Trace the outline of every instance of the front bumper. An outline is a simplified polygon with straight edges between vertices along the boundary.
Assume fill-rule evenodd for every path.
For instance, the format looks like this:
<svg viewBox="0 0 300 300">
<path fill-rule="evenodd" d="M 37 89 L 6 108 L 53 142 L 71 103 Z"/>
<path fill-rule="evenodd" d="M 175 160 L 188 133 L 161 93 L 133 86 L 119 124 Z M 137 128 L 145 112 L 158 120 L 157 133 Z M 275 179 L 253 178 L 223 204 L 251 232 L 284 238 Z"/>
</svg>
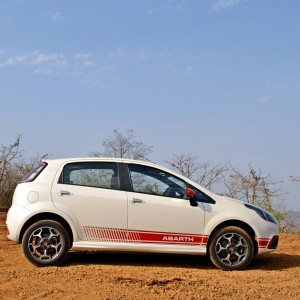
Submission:
<svg viewBox="0 0 300 300">
<path fill-rule="evenodd" d="M 262 253 L 272 252 L 276 250 L 278 245 L 279 239 L 279 229 L 277 224 L 274 224 L 266 221 L 262 221 L 256 231 L 257 232 L 257 236 L 258 254 L 264 254 Z"/>
</svg>

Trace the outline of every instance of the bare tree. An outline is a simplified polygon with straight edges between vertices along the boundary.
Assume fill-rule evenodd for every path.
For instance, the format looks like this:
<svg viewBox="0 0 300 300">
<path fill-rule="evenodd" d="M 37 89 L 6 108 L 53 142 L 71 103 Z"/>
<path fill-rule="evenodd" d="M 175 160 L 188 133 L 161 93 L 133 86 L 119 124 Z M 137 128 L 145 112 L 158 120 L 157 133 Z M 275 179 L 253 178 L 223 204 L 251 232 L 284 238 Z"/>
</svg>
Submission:
<svg viewBox="0 0 300 300">
<path fill-rule="evenodd" d="M 229 164 L 230 168 L 229 175 L 225 177 L 224 182 L 227 189 L 227 196 L 241 200 L 247 202 L 251 204 L 257 205 L 269 211 L 276 216 L 278 220 L 282 220 L 284 217 L 284 213 L 275 208 L 276 204 L 275 202 L 281 199 L 286 193 L 283 192 L 281 185 L 284 182 L 280 181 L 276 181 L 272 178 L 270 174 L 266 175 L 262 174 L 261 170 L 255 170 L 249 163 L 248 168 L 249 168 L 247 172 L 243 173 L 234 168 L 231 164 Z"/>
<path fill-rule="evenodd" d="M 281 230 L 282 232 L 291 233 L 300 233 L 300 213 L 298 212 L 293 211 L 289 210 L 291 211 L 286 211 L 284 214 L 284 219 L 281 223 Z"/>
<path fill-rule="evenodd" d="M 13 170 L 15 174 L 15 175 L 19 180 L 26 176 L 34 167 L 35 167 L 41 163 L 41 161 L 48 158 L 48 154 L 45 154 L 41 155 L 37 154 L 37 155 L 28 159 L 29 158 L 20 157 L 13 165 Z"/>
<path fill-rule="evenodd" d="M 290 232 L 294 233 L 295 232 L 299 233 L 300 231 L 300 213 L 299 212 L 291 211 L 292 210 L 285 212 L 285 218 L 283 224 L 283 231 L 286 232 Z M 297 184 L 300 184 L 300 176 L 290 176 L 290 181 Z"/>
<path fill-rule="evenodd" d="M 0 206 L 5 207 L 9 205 L 12 195 L 14 188 L 12 188 L 13 184 L 13 180 L 12 176 L 13 174 L 12 170 L 17 159 L 21 158 L 21 136 L 22 135 L 18 134 L 14 141 L 10 144 L 6 146 L 1 144 L 0 149 Z"/>
<path fill-rule="evenodd" d="M 95 157 L 103 156 L 125 158 L 130 158 L 134 159 L 147 160 L 148 156 L 152 153 L 152 147 L 147 145 L 140 141 L 136 140 L 133 129 L 129 129 L 124 133 L 119 130 L 115 129 L 113 132 L 112 136 L 107 138 L 102 141 L 103 152 L 94 152 L 90 153 L 90 156 L 97 156 Z"/>
<path fill-rule="evenodd" d="M 209 189 L 213 189 L 213 186 L 221 182 L 223 177 L 222 176 L 226 169 L 226 166 L 218 166 L 220 165 L 213 166 L 207 162 L 201 163 L 198 155 L 187 153 L 189 154 L 184 154 L 174 155 L 167 163 L 173 170 L 183 175 L 204 186 Z"/>
<path fill-rule="evenodd" d="M 21 136 L 18 134 L 14 141 L 10 144 L 6 146 L 0 144 L 0 208 L 7 208 L 10 206 L 13 194 L 16 186 L 25 175 L 44 158 L 48 155 L 39 156 L 38 154 L 35 158 L 27 159 L 22 155 Z"/>
<path fill-rule="evenodd" d="M 21 149 L 20 151 L 21 143 L 21 136 L 22 135 L 18 134 L 13 143 L 12 143 L 7 146 L 1 145 L 0 148 L 0 187 L 3 182 L 3 181 L 8 169 L 15 160 L 21 157 Z"/>
<path fill-rule="evenodd" d="M 300 183 L 300 176 L 290 176 L 290 180 L 295 183 Z"/>
</svg>

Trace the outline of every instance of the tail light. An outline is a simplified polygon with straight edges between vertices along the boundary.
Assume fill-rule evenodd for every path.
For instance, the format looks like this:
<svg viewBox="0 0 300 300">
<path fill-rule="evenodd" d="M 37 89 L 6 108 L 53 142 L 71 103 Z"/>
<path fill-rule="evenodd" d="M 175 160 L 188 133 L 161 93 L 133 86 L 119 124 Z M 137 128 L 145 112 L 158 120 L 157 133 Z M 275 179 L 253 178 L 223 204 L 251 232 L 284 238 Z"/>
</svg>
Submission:
<svg viewBox="0 0 300 300">
<path fill-rule="evenodd" d="M 45 162 L 41 162 L 41 164 L 35 168 L 22 179 L 20 183 L 31 182 L 35 180 L 38 176 L 45 168 L 47 165 L 47 163 Z"/>
</svg>

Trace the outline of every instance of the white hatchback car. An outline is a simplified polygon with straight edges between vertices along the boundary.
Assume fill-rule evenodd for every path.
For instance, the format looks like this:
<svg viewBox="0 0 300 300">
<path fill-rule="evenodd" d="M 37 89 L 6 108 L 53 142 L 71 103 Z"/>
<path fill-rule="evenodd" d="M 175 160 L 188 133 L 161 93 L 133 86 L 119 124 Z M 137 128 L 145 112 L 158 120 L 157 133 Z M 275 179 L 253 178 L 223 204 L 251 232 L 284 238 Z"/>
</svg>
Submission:
<svg viewBox="0 0 300 300">
<path fill-rule="evenodd" d="M 8 239 L 22 244 L 24 254 L 34 265 L 45 266 L 61 263 L 70 248 L 79 249 L 126 251 L 137 251 L 209 255 L 212 261 L 217 267 L 227 270 L 243 269 L 247 267 L 254 255 L 274 251 L 278 243 L 278 225 L 276 219 L 263 209 L 223 196 L 215 194 L 185 177 L 163 167 L 148 162 L 113 158 L 74 158 L 66 159 L 45 160 L 22 180 L 15 190 L 12 204 L 7 216 Z"/>
</svg>

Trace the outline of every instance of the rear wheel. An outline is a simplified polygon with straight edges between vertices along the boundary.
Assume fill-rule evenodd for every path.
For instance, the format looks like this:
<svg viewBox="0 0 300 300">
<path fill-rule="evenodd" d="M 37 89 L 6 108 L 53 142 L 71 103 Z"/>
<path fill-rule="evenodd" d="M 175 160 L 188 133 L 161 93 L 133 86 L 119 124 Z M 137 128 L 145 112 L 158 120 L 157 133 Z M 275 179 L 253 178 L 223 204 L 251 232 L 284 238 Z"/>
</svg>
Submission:
<svg viewBox="0 0 300 300">
<path fill-rule="evenodd" d="M 209 254 L 210 258 L 214 265 L 221 269 L 226 270 L 232 270 L 245 269 L 249 265 L 252 260 L 254 253 L 254 246 L 251 238 L 248 233 L 244 230 L 238 227 L 232 226 L 228 226 L 217 231 L 212 240 L 209 246 Z"/>
<path fill-rule="evenodd" d="M 38 266 L 44 266 L 55 265 L 61 263 L 65 257 L 67 253 L 70 248 L 70 238 L 68 233 L 66 229 L 59 223 L 55 221 L 51 220 L 43 220 L 35 223 L 30 226 L 25 232 L 23 237 L 22 242 L 23 251 L 27 259 L 34 264 Z"/>
</svg>

